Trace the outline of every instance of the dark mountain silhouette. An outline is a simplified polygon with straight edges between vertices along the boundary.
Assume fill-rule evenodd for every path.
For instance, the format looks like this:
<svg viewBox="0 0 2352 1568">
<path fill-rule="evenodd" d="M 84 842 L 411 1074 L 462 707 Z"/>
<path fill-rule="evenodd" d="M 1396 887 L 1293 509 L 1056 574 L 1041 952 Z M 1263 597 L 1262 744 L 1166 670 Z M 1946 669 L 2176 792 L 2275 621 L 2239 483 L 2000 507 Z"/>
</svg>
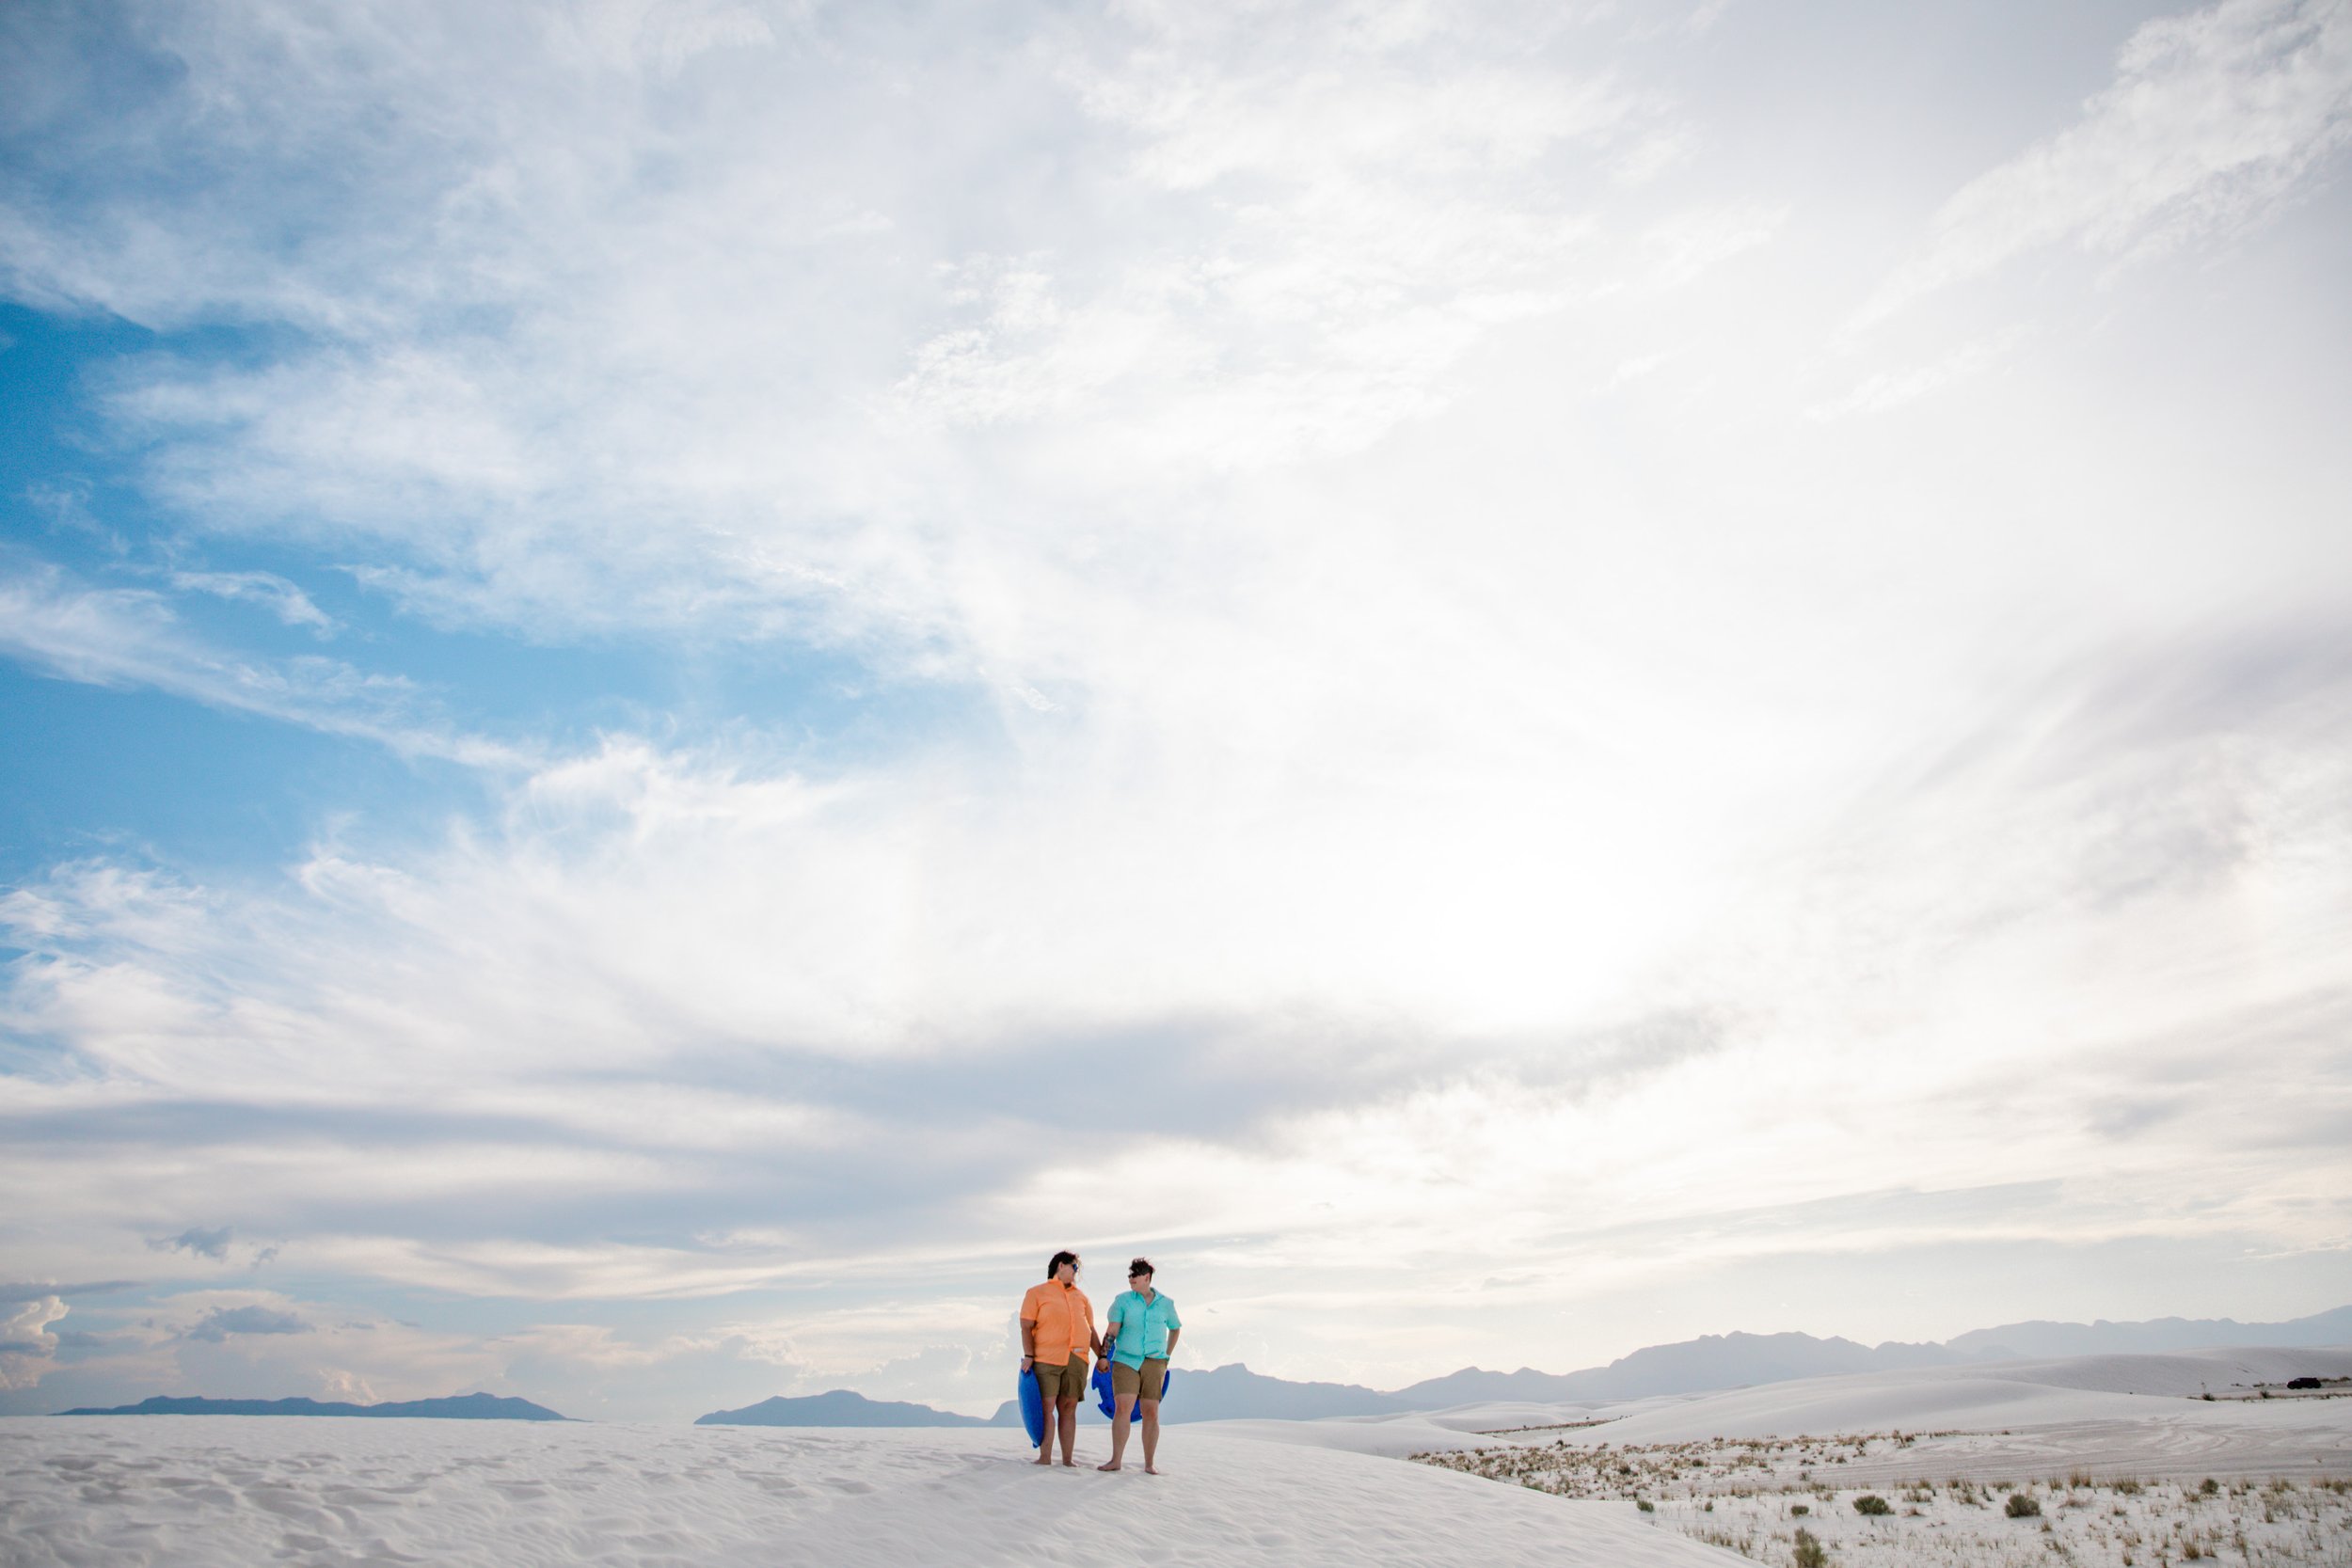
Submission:
<svg viewBox="0 0 2352 1568">
<path fill-rule="evenodd" d="M 2137 1323 L 2022 1323 L 1965 1333 L 1942 1343 L 1886 1342 L 1871 1348 L 1838 1337 L 1825 1339 L 1800 1333 L 1712 1336 L 1639 1350 L 1606 1366 L 1558 1375 L 1526 1369 L 1509 1374 L 1470 1369 L 1408 1386 L 1392 1396 L 1420 1410 L 1494 1401 L 1568 1402 L 1627 1400 L 1753 1386 L 1793 1379 L 1915 1367 L 2082 1354 L 2138 1353 L 2233 1345 L 2308 1346 L 2352 1344 L 2352 1306 L 2284 1323 L 2242 1324 L 2231 1320 L 2166 1319 Z"/>
<path fill-rule="evenodd" d="M 1508 1374 L 1470 1369 L 1407 1386 L 1395 1395 L 1414 1408 L 1432 1409 L 1488 1401 L 1567 1402 L 1622 1400 L 1686 1393 L 1809 1377 L 1950 1363 L 1972 1358 L 1940 1345 L 1887 1342 L 1872 1348 L 1842 1338 L 1820 1338 L 1794 1332 L 1761 1336 L 1739 1332 L 1641 1349 L 1604 1367 L 1556 1375 L 1525 1369 Z"/>
<path fill-rule="evenodd" d="M 151 1415 L 317 1416 L 563 1421 L 570 1418 L 523 1399 L 477 1394 L 366 1405 L 308 1399 L 247 1400 L 155 1396 L 135 1404 L 109 1408 L 78 1408 L 57 1413 L 66 1416 Z"/>
<path fill-rule="evenodd" d="M 1391 1392 L 1336 1383 L 1301 1383 L 1261 1375 L 1237 1363 L 1202 1371 L 1178 1368 L 1162 1416 L 1169 1423 L 1252 1418 L 1297 1419 L 1376 1416 L 1490 1402 L 1549 1403 L 1598 1402 L 1701 1392 L 1803 1378 L 1907 1368 L 2065 1355 L 2174 1350 L 2220 1345 L 2352 1345 L 2352 1306 L 2286 1323 L 2242 1324 L 2227 1319 L 2080 1323 L 2024 1323 L 1963 1334 L 1941 1344 L 1888 1342 L 1869 1347 L 1843 1338 L 1738 1332 L 1640 1349 L 1606 1366 L 1556 1374 L 1525 1368 L 1510 1373 L 1470 1368 Z M 744 1410 L 715 1413 L 697 1423 L 802 1426 L 1019 1426 L 1018 1405 L 1008 1400 L 987 1422 L 914 1404 L 876 1402 L 844 1390 L 806 1399 L 772 1399 Z M 1091 1394 L 1079 1404 L 1082 1422 L 1102 1422 Z"/>
<path fill-rule="evenodd" d="M 745 1425 L 813 1427 L 974 1427 L 991 1424 L 977 1418 L 940 1411 L 919 1403 L 871 1401 L 850 1390 L 834 1390 L 820 1395 L 796 1398 L 775 1397 L 739 1410 L 714 1412 L 696 1418 L 695 1425 Z"/>
<path fill-rule="evenodd" d="M 1178 1370 L 1162 1418 L 1173 1422 L 1247 1418 L 1311 1418 L 1388 1414 L 1491 1402 L 1550 1403 L 1599 1402 L 1708 1391 L 1803 1378 L 1897 1369 L 2064 1355 L 2174 1350 L 2220 1345 L 2352 1345 L 2352 1306 L 2285 1323 L 2244 1324 L 2229 1320 L 2158 1320 L 2147 1323 L 2019 1323 L 1964 1334 L 1940 1344 L 1890 1341 L 1874 1346 L 1791 1332 L 1767 1335 L 1734 1333 L 1645 1348 L 1602 1367 L 1558 1374 L 1524 1368 L 1511 1373 L 1471 1368 L 1388 1393 L 1352 1385 L 1295 1383 L 1257 1374 L 1239 1365 L 1202 1371 Z M 991 1424 L 1018 1425 L 1017 1408 L 1008 1401 Z M 1090 1399 L 1081 1404 L 1082 1420 L 1100 1420 Z"/>
</svg>

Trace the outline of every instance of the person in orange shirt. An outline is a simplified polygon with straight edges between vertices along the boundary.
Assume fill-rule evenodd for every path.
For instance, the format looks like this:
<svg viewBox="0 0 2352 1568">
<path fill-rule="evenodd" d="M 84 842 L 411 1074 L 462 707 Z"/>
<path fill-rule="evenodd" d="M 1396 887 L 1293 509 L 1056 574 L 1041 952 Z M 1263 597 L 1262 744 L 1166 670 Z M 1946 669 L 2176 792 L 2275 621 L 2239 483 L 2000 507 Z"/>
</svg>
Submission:
<svg viewBox="0 0 2352 1568">
<path fill-rule="evenodd" d="M 1095 1330 L 1090 1302 L 1075 1284 L 1080 1262 L 1076 1253 L 1062 1249 L 1049 1259 L 1046 1281 L 1028 1290 L 1019 1313 L 1023 1348 L 1022 1372 L 1035 1374 L 1048 1419 L 1035 1464 L 1050 1465 L 1057 1414 L 1062 1465 L 1073 1467 L 1078 1404 L 1090 1374 L 1089 1353 L 1100 1354 L 1103 1342 Z"/>
</svg>

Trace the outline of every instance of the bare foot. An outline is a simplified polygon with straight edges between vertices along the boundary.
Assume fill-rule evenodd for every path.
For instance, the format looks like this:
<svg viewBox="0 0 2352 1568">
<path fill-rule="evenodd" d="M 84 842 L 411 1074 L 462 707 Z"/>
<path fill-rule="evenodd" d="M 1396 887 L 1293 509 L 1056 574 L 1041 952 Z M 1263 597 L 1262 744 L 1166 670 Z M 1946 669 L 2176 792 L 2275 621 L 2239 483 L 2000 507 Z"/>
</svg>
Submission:
<svg viewBox="0 0 2352 1568">
<path fill-rule="evenodd" d="M 1050 1466 L 1052 1463 L 1050 1453 L 1041 1456 L 1033 1462 L 1037 1466 Z"/>
<path fill-rule="evenodd" d="M 1156 1476 L 1164 1473 L 1148 1462 L 1145 1466 L 1145 1474 Z"/>
<path fill-rule="evenodd" d="M 1073 1460 L 1066 1458 L 1060 1462 L 1064 1467 L 1076 1467 Z"/>
<path fill-rule="evenodd" d="M 1120 1470 L 1123 1467 L 1120 1462 L 1115 1461 L 1097 1465 L 1098 1471 L 1106 1472 L 1115 1472 Z"/>
</svg>

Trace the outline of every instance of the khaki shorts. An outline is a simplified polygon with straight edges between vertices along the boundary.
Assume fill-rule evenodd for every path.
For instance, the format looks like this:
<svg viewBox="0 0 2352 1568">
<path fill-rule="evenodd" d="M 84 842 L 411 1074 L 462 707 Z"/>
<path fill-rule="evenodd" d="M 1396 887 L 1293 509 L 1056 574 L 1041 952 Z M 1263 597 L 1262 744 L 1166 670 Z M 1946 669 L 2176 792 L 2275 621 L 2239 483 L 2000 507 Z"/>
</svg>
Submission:
<svg viewBox="0 0 2352 1568">
<path fill-rule="evenodd" d="M 1136 1399 L 1138 1403 L 1155 1403 L 1159 1402 L 1168 1363 L 1166 1357 L 1145 1359 L 1139 1368 L 1132 1368 L 1122 1363 L 1114 1362 L 1112 1373 L 1113 1391 L 1116 1399 Z"/>
<path fill-rule="evenodd" d="M 1083 1396 L 1090 1372 L 1088 1357 L 1082 1354 L 1073 1354 L 1066 1365 L 1057 1365 L 1042 1361 L 1034 1362 L 1034 1368 L 1043 1402 L 1049 1406 L 1061 1402 L 1074 1402 Z"/>
</svg>

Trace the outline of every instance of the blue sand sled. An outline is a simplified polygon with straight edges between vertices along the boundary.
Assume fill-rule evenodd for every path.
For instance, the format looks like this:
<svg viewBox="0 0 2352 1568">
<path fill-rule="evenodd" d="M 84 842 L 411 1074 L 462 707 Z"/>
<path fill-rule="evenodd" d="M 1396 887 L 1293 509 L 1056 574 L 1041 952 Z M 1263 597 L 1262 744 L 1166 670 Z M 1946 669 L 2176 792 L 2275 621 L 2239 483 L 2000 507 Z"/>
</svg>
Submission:
<svg viewBox="0 0 2352 1568">
<path fill-rule="evenodd" d="M 1045 1432 L 1045 1412 L 1040 1386 L 1033 1370 L 1024 1370 L 1018 1376 L 1018 1396 L 1023 1422 L 1033 1448 L 1043 1442 Z"/>
<path fill-rule="evenodd" d="M 1116 1419 L 1116 1404 L 1110 1361 L 1105 1360 L 1097 1366 L 1090 1380 L 1091 1386 L 1097 1397 L 1099 1410 L 1107 1418 Z M 1163 1373 L 1161 1395 L 1163 1402 L 1172 1379 L 1172 1370 Z"/>
</svg>

